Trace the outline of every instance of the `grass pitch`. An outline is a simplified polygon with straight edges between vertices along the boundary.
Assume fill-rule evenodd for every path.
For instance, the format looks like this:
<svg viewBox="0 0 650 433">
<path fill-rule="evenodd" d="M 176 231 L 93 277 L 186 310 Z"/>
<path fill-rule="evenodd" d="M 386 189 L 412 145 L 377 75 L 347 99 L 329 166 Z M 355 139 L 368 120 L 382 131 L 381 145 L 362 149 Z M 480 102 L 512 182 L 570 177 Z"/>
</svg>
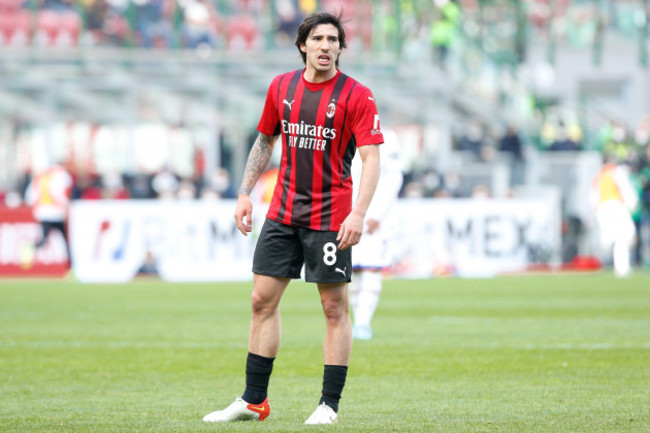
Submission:
<svg viewBox="0 0 650 433">
<path fill-rule="evenodd" d="M 341 404 L 339 425 L 320 427 L 302 424 L 318 403 L 322 370 L 321 343 L 324 325 L 315 286 L 293 281 L 283 299 L 283 342 L 270 384 L 271 416 L 262 423 L 204 424 L 202 415 L 225 406 L 243 391 L 251 283 L 209 284 L 175 284 L 146 280 L 124 285 L 83 285 L 71 282 L 0 280 L 0 430 L 4 432 L 261 432 L 650 432 L 650 275 L 642 273 L 621 281 L 606 274 L 548 276 L 523 276 L 488 279 L 388 280 L 374 322 L 375 340 L 355 343 L 348 380 Z"/>
</svg>

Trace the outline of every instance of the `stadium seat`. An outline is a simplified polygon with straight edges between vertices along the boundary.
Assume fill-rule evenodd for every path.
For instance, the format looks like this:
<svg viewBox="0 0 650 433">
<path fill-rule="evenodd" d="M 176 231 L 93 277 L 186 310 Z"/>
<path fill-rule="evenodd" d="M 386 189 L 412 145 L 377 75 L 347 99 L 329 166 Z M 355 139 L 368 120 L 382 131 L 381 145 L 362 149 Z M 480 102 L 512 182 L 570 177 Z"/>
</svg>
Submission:
<svg viewBox="0 0 650 433">
<path fill-rule="evenodd" d="M 0 0 L 0 16 L 3 15 L 18 12 L 21 8 L 23 0 Z"/>
<path fill-rule="evenodd" d="M 259 38 L 258 26 L 254 22 L 252 17 L 245 15 L 238 15 L 230 18 L 227 23 L 227 44 L 228 48 L 239 48 L 252 49 L 258 44 Z"/>
<path fill-rule="evenodd" d="M 60 31 L 57 40 L 57 45 L 64 46 L 77 46 L 82 27 L 82 21 L 79 15 L 73 12 L 66 12 L 59 15 Z"/>
<path fill-rule="evenodd" d="M 11 45 L 16 46 L 24 46 L 28 44 L 30 40 L 30 30 L 31 16 L 29 12 L 25 11 L 17 11 L 10 13 L 0 13 L 0 44 L 7 46 Z"/>
<path fill-rule="evenodd" d="M 0 40 L 3 45 L 8 45 L 12 39 L 14 31 L 13 20 L 13 15 L 5 15 L 4 13 L 0 13 Z"/>
<path fill-rule="evenodd" d="M 58 14 L 52 11 L 45 10 L 38 12 L 37 19 L 35 39 L 37 45 L 44 46 L 53 46 L 55 43 L 59 28 L 58 19 Z"/>
<path fill-rule="evenodd" d="M 73 12 L 58 12 L 43 10 L 38 13 L 36 40 L 37 44 L 43 46 L 60 46 L 64 47 L 77 45 L 82 26 L 81 19 L 77 13 Z"/>
</svg>

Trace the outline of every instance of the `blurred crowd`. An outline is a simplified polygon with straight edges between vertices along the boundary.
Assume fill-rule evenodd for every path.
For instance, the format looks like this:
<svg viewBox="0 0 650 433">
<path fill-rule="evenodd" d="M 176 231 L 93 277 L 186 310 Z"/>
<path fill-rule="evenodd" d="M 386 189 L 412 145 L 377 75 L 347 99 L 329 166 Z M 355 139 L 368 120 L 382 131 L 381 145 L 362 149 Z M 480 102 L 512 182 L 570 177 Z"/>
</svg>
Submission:
<svg viewBox="0 0 650 433">
<path fill-rule="evenodd" d="M 231 2 L 234 10 L 230 11 L 228 20 L 224 20 L 217 11 L 215 2 L 204 0 L 81 0 L 0 0 L 1 15 L 0 32 L 4 45 L 22 46 L 29 45 L 56 47 L 85 46 L 105 46 L 126 47 L 131 46 L 169 48 L 181 47 L 196 48 L 203 44 L 215 48 L 223 35 L 230 43 L 235 37 L 242 37 L 251 45 L 259 35 L 250 17 L 258 12 L 256 2 Z"/>
<path fill-rule="evenodd" d="M 145 199 L 190 200 L 198 199 L 209 200 L 217 200 L 223 198 L 234 198 L 235 194 L 229 171 L 224 168 L 218 168 L 207 176 L 182 177 L 166 166 L 155 173 L 138 172 L 134 173 L 121 173 L 113 171 L 102 174 L 88 171 L 67 162 L 59 164 L 71 175 L 72 185 L 70 196 L 71 200 L 102 200 Z M 16 188 L 9 191 L 0 190 L 0 206 L 18 207 L 26 203 L 27 191 L 32 180 L 38 173 L 27 171 L 19 182 Z"/>
<path fill-rule="evenodd" d="M 425 39 L 433 49 L 438 60 L 444 60 L 460 39 L 474 43 L 481 43 L 487 54 L 516 61 L 525 56 L 526 38 L 548 39 L 577 46 L 592 45 L 602 39 L 605 30 L 633 39 L 637 38 L 643 2 L 617 2 L 529 0 L 515 2 L 508 0 L 479 1 L 475 0 L 404 0 L 400 2 L 361 0 L 139 0 L 0 0 L 0 46 L 96 46 L 178 48 L 259 48 L 268 44 L 291 45 L 298 25 L 305 16 L 317 9 L 342 10 L 352 43 L 368 48 L 382 47 L 408 51 Z"/>
<path fill-rule="evenodd" d="M 541 153 L 576 152 L 587 150 L 599 152 L 604 160 L 611 158 L 630 167 L 634 175 L 647 210 L 650 212 L 650 115 L 643 118 L 636 129 L 631 131 L 626 128 L 623 122 L 615 119 L 607 122 L 597 131 L 593 143 L 586 145 L 582 130 L 578 123 L 570 123 L 560 119 L 554 122 L 545 122 L 541 127 L 539 134 L 531 136 L 522 132 L 514 125 L 497 126 L 484 124 L 477 120 L 471 120 L 458 128 L 458 133 L 453 135 L 453 147 L 455 154 L 459 155 L 463 163 L 474 163 L 488 165 L 500 162 L 508 165 L 510 173 L 509 187 L 522 186 L 526 181 L 526 167 L 528 156 L 533 151 Z M 438 173 L 430 168 L 418 173 L 407 174 L 411 182 L 406 182 L 402 193 L 403 197 L 471 197 L 473 185 L 463 184 L 459 173 L 454 170 Z M 476 192 L 480 194 L 485 194 L 485 186 L 481 186 Z"/>
<path fill-rule="evenodd" d="M 19 46 L 34 45 L 44 47 L 102 46 L 119 47 L 214 49 L 222 48 L 237 49 L 260 48 L 268 34 L 273 34 L 273 43 L 292 44 L 296 28 L 306 15 L 316 10 L 318 2 L 310 0 L 280 0 L 272 3 L 261 0 L 101 0 L 0 0 L 0 46 Z M 323 1 L 320 6 L 336 3 L 337 8 L 343 7 L 346 14 L 353 17 L 364 8 L 363 2 L 346 0 L 333 2 Z M 349 23 L 353 34 L 358 28 L 370 32 L 370 18 L 368 13 L 364 23 Z"/>
</svg>

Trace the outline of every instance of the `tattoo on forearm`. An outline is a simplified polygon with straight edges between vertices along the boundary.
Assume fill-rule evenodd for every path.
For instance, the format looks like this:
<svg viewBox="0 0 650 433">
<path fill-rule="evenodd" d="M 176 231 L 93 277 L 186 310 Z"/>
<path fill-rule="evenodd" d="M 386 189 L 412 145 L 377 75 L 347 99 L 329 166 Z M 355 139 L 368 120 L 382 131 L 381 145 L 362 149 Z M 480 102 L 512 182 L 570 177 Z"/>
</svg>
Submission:
<svg viewBox="0 0 650 433">
<path fill-rule="evenodd" d="M 239 192 L 241 194 L 250 194 L 257 181 L 268 165 L 272 152 L 272 137 L 263 134 L 259 134 L 250 152 L 245 168 Z"/>
</svg>

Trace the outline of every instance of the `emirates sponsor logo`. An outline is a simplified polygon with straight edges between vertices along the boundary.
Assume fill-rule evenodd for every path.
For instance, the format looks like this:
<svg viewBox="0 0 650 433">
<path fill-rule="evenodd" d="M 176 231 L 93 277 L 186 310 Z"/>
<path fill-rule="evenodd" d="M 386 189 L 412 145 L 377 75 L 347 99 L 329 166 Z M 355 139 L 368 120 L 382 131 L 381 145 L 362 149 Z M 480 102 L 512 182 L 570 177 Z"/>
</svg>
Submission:
<svg viewBox="0 0 650 433">
<path fill-rule="evenodd" d="M 299 123 L 292 123 L 283 119 L 281 122 L 283 133 L 287 135 L 300 135 L 315 138 L 320 138 L 332 140 L 336 138 L 337 134 L 337 130 L 333 128 L 327 128 L 320 125 L 318 126 L 307 124 L 303 121 Z"/>
</svg>

